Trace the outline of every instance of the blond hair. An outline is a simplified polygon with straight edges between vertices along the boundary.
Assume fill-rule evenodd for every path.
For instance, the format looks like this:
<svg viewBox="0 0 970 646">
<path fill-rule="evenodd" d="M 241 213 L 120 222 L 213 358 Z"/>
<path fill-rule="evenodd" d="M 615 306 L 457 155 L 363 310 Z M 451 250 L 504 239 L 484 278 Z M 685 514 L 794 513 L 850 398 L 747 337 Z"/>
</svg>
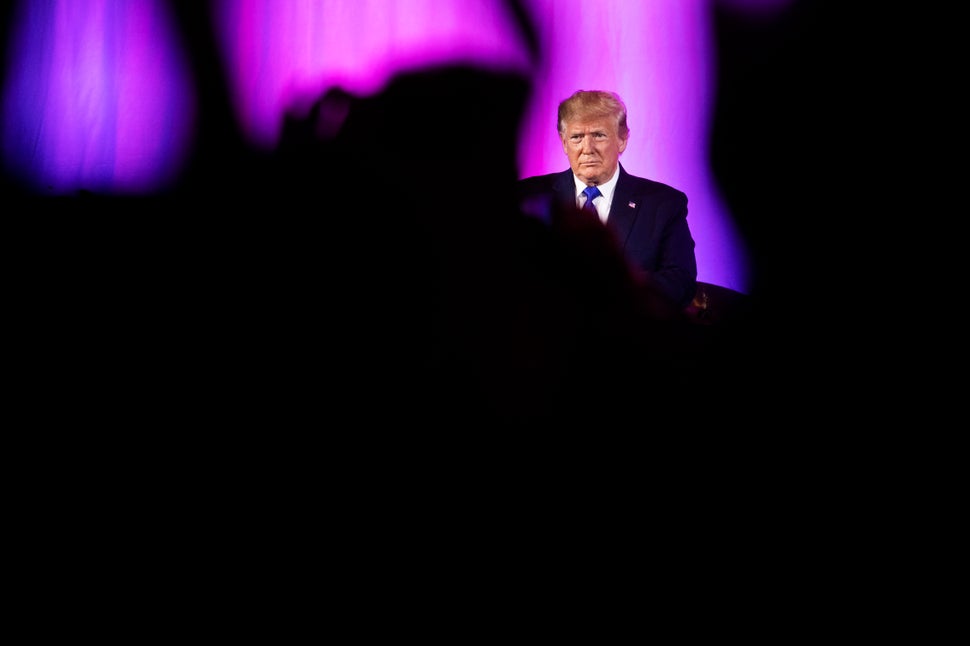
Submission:
<svg viewBox="0 0 970 646">
<path fill-rule="evenodd" d="M 621 140 L 626 140 L 629 135 L 626 106 L 618 94 L 609 91 L 589 90 L 579 90 L 559 103 L 557 129 L 561 138 L 565 132 L 565 123 L 573 121 L 594 118 L 610 118 L 615 120 L 617 132 Z"/>
</svg>

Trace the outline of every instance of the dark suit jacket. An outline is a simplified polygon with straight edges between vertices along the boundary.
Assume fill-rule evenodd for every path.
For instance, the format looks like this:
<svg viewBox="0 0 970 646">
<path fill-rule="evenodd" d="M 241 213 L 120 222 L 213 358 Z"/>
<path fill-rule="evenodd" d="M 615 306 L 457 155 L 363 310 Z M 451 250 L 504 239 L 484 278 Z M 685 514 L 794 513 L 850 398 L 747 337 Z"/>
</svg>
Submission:
<svg viewBox="0 0 970 646">
<path fill-rule="evenodd" d="M 635 270 L 644 272 L 665 295 L 678 307 L 688 306 L 695 295 L 697 273 L 694 242 L 687 221 L 687 195 L 681 191 L 663 183 L 631 175 L 621 165 L 606 226 L 613 234 Z M 547 216 L 552 207 L 575 208 L 575 185 L 572 169 L 561 172 L 524 178 L 518 181 L 520 204 L 525 212 L 542 217 Z"/>
</svg>

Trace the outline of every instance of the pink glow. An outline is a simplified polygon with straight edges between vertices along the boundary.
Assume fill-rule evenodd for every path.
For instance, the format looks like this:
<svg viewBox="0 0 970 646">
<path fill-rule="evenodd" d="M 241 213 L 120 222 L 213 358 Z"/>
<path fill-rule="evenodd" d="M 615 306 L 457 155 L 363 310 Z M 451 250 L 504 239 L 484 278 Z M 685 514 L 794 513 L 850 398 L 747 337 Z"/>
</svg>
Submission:
<svg viewBox="0 0 970 646">
<path fill-rule="evenodd" d="M 669 183 L 687 192 L 700 279 L 746 292 L 749 280 L 744 248 L 710 170 L 707 150 L 717 72 L 711 21 L 715 5 L 765 18 L 791 5 L 795 0 L 525 0 L 540 33 L 544 57 L 535 68 L 502 0 L 209 0 L 223 63 L 241 129 L 253 145 L 270 149 L 277 141 L 285 110 L 300 111 L 332 85 L 365 95 L 379 90 L 395 73 L 434 64 L 464 62 L 531 75 L 535 93 L 523 119 L 518 160 L 520 176 L 559 171 L 568 167 L 555 131 L 556 104 L 576 89 L 612 89 L 622 95 L 630 111 L 631 140 L 621 160 L 628 172 Z M 13 24 L 3 98 L 3 158 L 7 173 L 23 178 L 41 192 L 66 193 L 84 189 L 100 192 L 153 192 L 173 181 L 189 152 L 195 109 L 194 87 L 164 0 L 21 0 Z"/>
<path fill-rule="evenodd" d="M 241 123 L 255 144 L 269 148 L 276 143 L 284 110 L 308 104 L 329 87 L 340 86 L 351 92 L 366 94 L 376 92 L 395 73 L 434 64 L 464 61 L 490 68 L 528 70 L 528 58 L 502 2 L 491 0 L 310 0 L 281 2 L 270 0 L 217 0 L 213 3 L 222 48 Z"/>
<path fill-rule="evenodd" d="M 531 72 L 535 81 L 534 98 L 524 118 L 518 162 L 521 176 L 563 170 L 568 167 L 555 131 L 556 105 L 575 89 L 613 89 L 623 97 L 630 111 L 631 141 L 621 161 L 630 172 L 672 184 L 688 193 L 691 225 L 697 245 L 698 279 L 745 291 L 748 281 L 743 244 L 721 199 L 707 160 L 708 134 L 712 117 L 715 68 L 710 20 L 713 0 L 527 0 L 544 45 L 544 58 L 538 69 L 530 68 L 523 43 L 510 22 L 502 2 L 476 0 L 369 0 L 278 2 L 267 0 L 216 0 L 221 43 L 244 130 L 260 146 L 275 144 L 284 110 L 316 97 L 333 84 L 358 93 L 374 93 L 395 72 L 433 63 L 469 60 L 485 66 L 511 68 Z"/>
<path fill-rule="evenodd" d="M 4 161 L 8 171 L 43 193 L 64 194 L 85 190 L 101 193 L 140 193 L 164 188 L 179 170 L 191 132 L 193 97 L 191 83 L 162 0 L 102 0 L 38 2 L 23 0 L 18 7 L 8 59 L 7 83 L 3 93 L 4 137 Z"/>
<path fill-rule="evenodd" d="M 711 8 L 709 0 L 603 0 L 594 3 L 581 0 L 530 0 L 546 45 L 547 57 L 537 75 L 534 101 L 525 119 L 520 154 L 520 171 L 522 176 L 566 170 L 568 166 L 556 130 L 557 103 L 577 89 L 604 89 L 618 92 L 628 107 L 631 136 L 620 162 L 628 172 L 674 185 L 687 193 L 689 200 L 689 222 L 697 245 L 698 279 L 746 292 L 748 279 L 743 241 L 738 235 L 709 168 L 707 146 L 714 105 L 715 62 L 712 58 Z"/>
</svg>

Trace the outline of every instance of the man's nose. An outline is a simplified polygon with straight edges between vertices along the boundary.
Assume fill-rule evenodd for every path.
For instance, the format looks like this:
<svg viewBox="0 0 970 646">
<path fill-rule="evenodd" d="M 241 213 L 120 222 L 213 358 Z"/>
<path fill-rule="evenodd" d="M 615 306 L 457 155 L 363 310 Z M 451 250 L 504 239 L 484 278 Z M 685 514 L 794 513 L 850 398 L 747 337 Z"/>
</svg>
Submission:
<svg viewBox="0 0 970 646">
<path fill-rule="evenodd" d="M 582 152 L 586 153 L 588 152 L 592 152 L 593 146 L 593 140 L 591 136 L 588 135 L 583 137 L 582 142 Z"/>
</svg>

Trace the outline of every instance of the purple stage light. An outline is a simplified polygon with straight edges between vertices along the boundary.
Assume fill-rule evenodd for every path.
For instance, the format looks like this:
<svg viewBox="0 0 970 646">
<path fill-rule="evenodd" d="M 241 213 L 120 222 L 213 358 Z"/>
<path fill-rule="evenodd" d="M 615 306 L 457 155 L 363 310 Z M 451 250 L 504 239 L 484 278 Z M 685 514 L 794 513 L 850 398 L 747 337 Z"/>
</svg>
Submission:
<svg viewBox="0 0 970 646">
<path fill-rule="evenodd" d="M 312 101 L 335 85 L 359 95 L 377 92 L 394 74 L 437 64 L 469 63 L 492 69 L 518 71 L 533 78 L 533 97 L 522 122 L 517 163 L 520 176 L 564 170 L 568 166 L 554 127 L 557 103 L 577 89 L 609 89 L 620 93 L 630 110 L 631 140 L 621 160 L 628 171 L 675 185 L 687 193 L 700 279 L 746 292 L 749 281 L 745 250 L 709 166 L 708 147 L 717 70 L 711 20 L 715 4 L 763 18 L 777 14 L 796 0 L 523 0 L 540 36 L 541 60 L 533 62 L 506 2 L 495 0 L 209 0 L 216 41 L 240 128 L 253 146 L 269 149 L 278 143 L 284 114 L 308 109 Z M 14 14 L 7 52 L 8 67 L 3 91 L 3 160 L 6 172 L 43 194 L 68 194 L 83 190 L 101 193 L 148 193 L 163 190 L 176 181 L 191 149 L 197 105 L 191 69 L 165 0 L 21 0 Z"/>
<path fill-rule="evenodd" d="M 8 67 L 3 95 L 3 159 L 6 172 L 39 194 L 62 195 L 85 191 L 102 194 L 138 194 L 163 189 L 175 180 L 189 148 L 195 107 L 192 80 L 164 0 L 57 0 L 49 2 L 21 0 L 14 15 L 7 54 Z"/>
</svg>

